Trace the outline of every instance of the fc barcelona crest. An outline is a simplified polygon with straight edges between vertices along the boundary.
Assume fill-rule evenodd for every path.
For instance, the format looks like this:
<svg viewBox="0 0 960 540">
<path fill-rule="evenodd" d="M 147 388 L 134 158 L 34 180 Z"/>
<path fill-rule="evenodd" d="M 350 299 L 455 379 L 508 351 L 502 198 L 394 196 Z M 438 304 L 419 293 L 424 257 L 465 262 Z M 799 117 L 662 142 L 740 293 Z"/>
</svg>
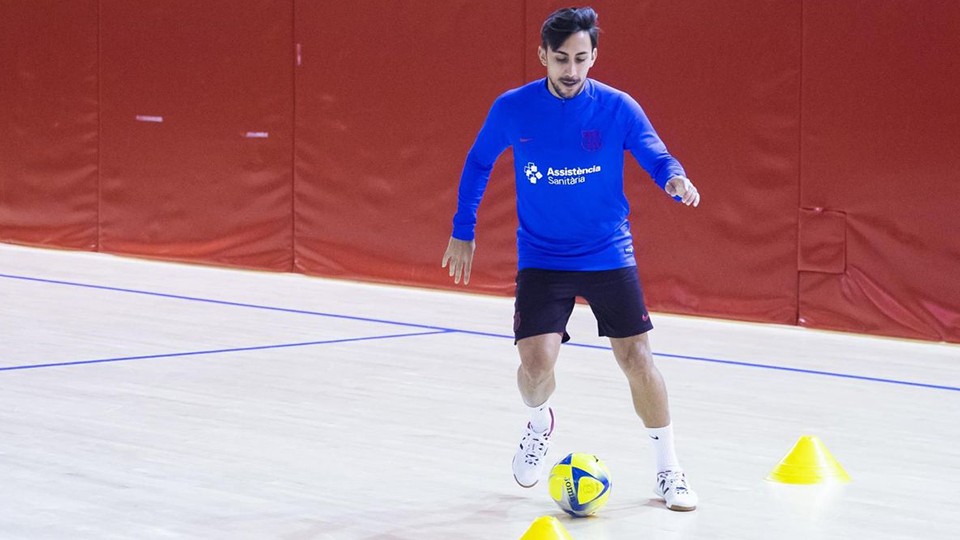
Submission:
<svg viewBox="0 0 960 540">
<path fill-rule="evenodd" d="M 589 152 L 595 152 L 600 150 L 602 146 L 601 134 L 599 130 L 584 130 L 582 133 L 582 138 L 581 143 L 583 149 Z"/>
</svg>

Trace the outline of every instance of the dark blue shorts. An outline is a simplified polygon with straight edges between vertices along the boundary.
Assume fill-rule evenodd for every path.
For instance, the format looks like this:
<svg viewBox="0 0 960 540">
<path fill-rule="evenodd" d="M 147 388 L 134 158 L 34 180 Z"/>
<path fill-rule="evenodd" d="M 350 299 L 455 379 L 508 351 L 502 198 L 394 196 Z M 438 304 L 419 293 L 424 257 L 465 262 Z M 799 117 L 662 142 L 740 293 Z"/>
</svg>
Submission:
<svg viewBox="0 0 960 540">
<path fill-rule="evenodd" d="M 565 342 L 571 338 L 566 331 L 566 326 L 578 296 L 584 298 L 590 306 L 597 320 L 599 335 L 615 338 L 624 338 L 648 332 L 653 326 L 646 308 L 636 266 L 619 269 L 602 271 L 559 271 L 524 268 L 517 273 L 514 324 L 515 340 L 547 333 L 561 333 Z"/>
</svg>

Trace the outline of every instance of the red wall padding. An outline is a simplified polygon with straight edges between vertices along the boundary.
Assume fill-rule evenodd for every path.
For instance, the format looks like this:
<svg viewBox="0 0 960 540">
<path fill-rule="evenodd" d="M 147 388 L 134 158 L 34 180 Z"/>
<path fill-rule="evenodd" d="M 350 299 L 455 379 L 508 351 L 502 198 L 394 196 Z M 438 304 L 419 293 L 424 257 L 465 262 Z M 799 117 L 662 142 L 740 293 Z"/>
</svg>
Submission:
<svg viewBox="0 0 960 540">
<path fill-rule="evenodd" d="M 101 0 L 102 135 L 101 140 L 101 250 L 278 270 L 292 270 L 292 192 L 293 104 L 292 5 L 289 0 L 169 0 L 162 2 L 132 2 L 128 0 Z"/>
<path fill-rule="evenodd" d="M 458 180 L 465 156 L 495 97 L 508 87 L 523 84 L 522 4 L 514 0 L 423 2 L 396 0 L 375 2 L 297 2 L 297 39 L 303 53 L 297 79 L 296 268 L 306 273 L 440 287 L 448 282 L 438 266 L 450 233 Z M 472 290 L 503 293 L 512 292 L 511 281 L 516 268 L 512 165 L 507 151 L 494 171 L 480 213 L 478 262 L 471 283 Z"/>
<path fill-rule="evenodd" d="M 44 245 L 87 250 L 97 250 L 98 218 L 98 113 L 97 42 L 98 8 L 96 0 L 61 2 L 54 0 L 23 0 L 18 2 L 0 1 L 0 241 Z"/>
<path fill-rule="evenodd" d="M 550 10 L 568 4 L 551 0 L 418 2 L 387 0 L 360 2 L 269 0 L 43 2 L 10 0 L 0 3 L 0 99 L 0 240 L 78 248 L 422 286 L 455 288 L 439 264 L 448 237 L 462 162 L 493 99 L 503 91 L 543 75 L 535 56 L 539 25 Z M 960 235 L 960 186 L 955 172 L 960 154 L 960 62 L 960 4 L 909 0 L 724 2 L 596 0 L 602 28 L 600 56 L 592 76 L 634 94 L 703 194 L 703 204 L 695 210 L 671 202 L 630 159 L 625 170 L 640 267 L 649 303 L 656 310 L 960 342 Z M 494 170 L 481 211 L 472 291 L 511 294 L 515 267 L 514 181 L 509 150 Z"/>
<path fill-rule="evenodd" d="M 846 221 L 832 232 L 840 253 L 845 252 L 845 264 L 836 271 L 800 271 L 800 323 L 807 326 L 938 340 L 960 341 L 960 91 L 960 3 L 905 0 L 860 0 L 850 2 L 804 2 L 804 67 L 802 85 L 801 209 L 819 208 L 842 213 Z"/>
</svg>

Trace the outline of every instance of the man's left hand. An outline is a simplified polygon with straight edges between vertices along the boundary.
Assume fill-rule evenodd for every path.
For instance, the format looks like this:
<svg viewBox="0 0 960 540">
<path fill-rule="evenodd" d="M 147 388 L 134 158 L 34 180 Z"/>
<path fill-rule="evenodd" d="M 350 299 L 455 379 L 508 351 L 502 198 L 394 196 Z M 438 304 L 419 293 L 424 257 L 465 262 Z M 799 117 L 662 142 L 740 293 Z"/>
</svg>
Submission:
<svg viewBox="0 0 960 540">
<path fill-rule="evenodd" d="M 687 205 L 697 207 L 700 201 L 700 196 L 697 189 L 691 181 L 684 176 L 674 176 L 668 180 L 665 186 L 665 192 L 671 196 L 680 197 L 682 202 Z"/>
</svg>

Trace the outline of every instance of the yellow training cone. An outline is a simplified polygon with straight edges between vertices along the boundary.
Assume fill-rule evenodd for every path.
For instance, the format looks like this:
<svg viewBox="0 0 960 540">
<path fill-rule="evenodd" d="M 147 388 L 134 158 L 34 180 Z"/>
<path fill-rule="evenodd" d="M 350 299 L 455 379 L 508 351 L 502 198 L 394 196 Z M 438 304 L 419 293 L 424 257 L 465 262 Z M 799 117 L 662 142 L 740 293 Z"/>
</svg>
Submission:
<svg viewBox="0 0 960 540">
<path fill-rule="evenodd" d="M 840 464 L 830 453 L 817 436 L 802 436 L 789 453 L 783 458 L 779 464 L 765 479 L 790 484 L 814 484 L 827 482 L 846 483 L 850 481 L 850 477 Z"/>
<path fill-rule="evenodd" d="M 535 520 L 521 538 L 520 540 L 574 540 L 559 521 L 555 517 L 549 516 L 542 516 Z"/>
</svg>

